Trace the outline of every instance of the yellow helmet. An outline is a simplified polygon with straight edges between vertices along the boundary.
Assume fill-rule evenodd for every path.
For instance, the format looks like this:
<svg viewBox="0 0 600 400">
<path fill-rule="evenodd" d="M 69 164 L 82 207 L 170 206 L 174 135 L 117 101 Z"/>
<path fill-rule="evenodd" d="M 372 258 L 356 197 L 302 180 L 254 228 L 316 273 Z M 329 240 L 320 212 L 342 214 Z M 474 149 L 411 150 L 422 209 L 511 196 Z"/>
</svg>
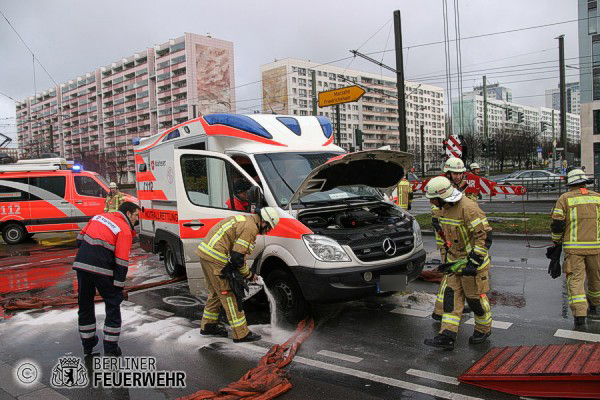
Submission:
<svg viewBox="0 0 600 400">
<path fill-rule="evenodd" d="M 433 177 L 427 184 L 425 188 L 426 197 L 430 199 L 439 198 L 447 202 L 456 202 L 460 200 L 462 196 L 462 192 L 454 188 L 449 180 L 445 177 Z"/>
<path fill-rule="evenodd" d="M 263 221 L 267 222 L 270 226 L 272 230 L 279 222 L 280 218 L 275 208 L 271 207 L 263 207 L 260 211 L 260 215 Z"/>
<path fill-rule="evenodd" d="M 454 157 L 450 157 L 446 162 L 444 166 L 444 172 L 465 172 L 466 170 L 464 163 L 461 159 Z"/>
<path fill-rule="evenodd" d="M 570 185 L 584 184 L 589 183 L 589 180 L 584 171 L 580 169 L 572 169 L 567 175 L 567 185 L 572 186 Z"/>
</svg>

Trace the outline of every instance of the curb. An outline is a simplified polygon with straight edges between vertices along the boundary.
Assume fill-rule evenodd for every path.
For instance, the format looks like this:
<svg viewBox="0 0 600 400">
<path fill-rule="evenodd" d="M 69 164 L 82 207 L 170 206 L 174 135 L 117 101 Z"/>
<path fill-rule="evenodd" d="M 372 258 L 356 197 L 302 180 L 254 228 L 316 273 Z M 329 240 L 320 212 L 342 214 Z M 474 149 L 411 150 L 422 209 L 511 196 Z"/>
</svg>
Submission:
<svg viewBox="0 0 600 400">
<path fill-rule="evenodd" d="M 493 238 L 513 240 L 540 240 L 547 241 L 551 242 L 551 235 L 534 234 L 529 235 L 521 234 L 503 233 L 493 232 Z M 430 230 L 421 230 L 422 234 L 428 236 L 434 236 L 434 231 Z"/>
</svg>

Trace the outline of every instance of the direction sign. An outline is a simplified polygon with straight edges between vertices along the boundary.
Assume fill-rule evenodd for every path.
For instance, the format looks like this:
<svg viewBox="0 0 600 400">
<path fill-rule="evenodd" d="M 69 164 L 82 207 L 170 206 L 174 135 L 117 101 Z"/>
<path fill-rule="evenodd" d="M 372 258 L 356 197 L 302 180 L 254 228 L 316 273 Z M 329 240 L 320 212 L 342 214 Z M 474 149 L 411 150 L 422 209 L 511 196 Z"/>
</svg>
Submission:
<svg viewBox="0 0 600 400">
<path fill-rule="evenodd" d="M 344 103 L 353 102 L 358 100 L 367 92 L 359 86 L 354 85 L 350 86 L 317 93 L 318 95 L 318 101 L 319 107 L 324 107 L 331 106 Z"/>
</svg>

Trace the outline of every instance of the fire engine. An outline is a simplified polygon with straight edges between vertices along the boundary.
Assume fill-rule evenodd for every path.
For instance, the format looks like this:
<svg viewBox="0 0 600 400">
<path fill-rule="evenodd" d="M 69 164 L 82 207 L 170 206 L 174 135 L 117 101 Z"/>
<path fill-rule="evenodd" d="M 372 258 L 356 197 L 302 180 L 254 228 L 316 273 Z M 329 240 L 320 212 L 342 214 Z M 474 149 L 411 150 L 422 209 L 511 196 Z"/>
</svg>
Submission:
<svg viewBox="0 0 600 400">
<path fill-rule="evenodd" d="M 301 317 L 309 302 L 343 301 L 372 295 L 382 291 L 382 276 L 391 275 L 406 282 L 416 278 L 424 266 L 425 254 L 419 225 L 412 216 L 385 200 L 379 189 L 396 185 L 411 162 L 411 154 L 385 150 L 371 150 L 347 154 L 333 143 L 332 124 L 326 117 L 305 116 L 213 114 L 194 119 L 142 140 L 135 148 L 137 191 L 141 207 L 140 244 L 146 251 L 162 254 L 168 274 L 174 275 L 186 273 L 191 294 L 199 296 L 204 289 L 203 273 L 195 251 L 211 227 L 226 217 L 250 212 L 264 204 L 275 208 L 280 216 L 280 224 L 268 234 L 257 238 L 254 253 L 247 258 L 273 290 L 281 310 L 289 320 Z M 233 188 L 241 180 L 250 184 L 257 199 L 242 210 L 231 209 L 230 205 L 235 204 Z"/>
</svg>

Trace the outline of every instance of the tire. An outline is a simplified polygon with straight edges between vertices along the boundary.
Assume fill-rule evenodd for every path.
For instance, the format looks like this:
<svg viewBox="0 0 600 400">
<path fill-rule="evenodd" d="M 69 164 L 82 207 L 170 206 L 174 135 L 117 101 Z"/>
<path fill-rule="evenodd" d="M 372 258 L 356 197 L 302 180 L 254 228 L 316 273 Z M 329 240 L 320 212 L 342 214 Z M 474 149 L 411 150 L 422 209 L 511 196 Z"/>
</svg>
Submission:
<svg viewBox="0 0 600 400">
<path fill-rule="evenodd" d="M 281 270 L 275 270 L 266 277 L 266 284 L 269 289 L 275 298 L 277 310 L 279 314 L 284 316 L 289 323 L 294 324 L 305 318 L 309 310 L 309 303 L 305 300 L 299 285 L 295 278 L 288 272 Z"/>
<path fill-rule="evenodd" d="M 27 232 L 24 226 L 18 223 L 9 223 L 5 225 L 2 231 L 2 237 L 5 242 L 10 245 L 15 245 L 21 243 L 27 239 Z"/>
<path fill-rule="evenodd" d="M 180 277 L 185 275 L 185 269 L 182 265 L 177 264 L 176 255 L 169 244 L 165 244 L 163 252 L 165 269 L 169 276 L 172 278 Z"/>
</svg>

